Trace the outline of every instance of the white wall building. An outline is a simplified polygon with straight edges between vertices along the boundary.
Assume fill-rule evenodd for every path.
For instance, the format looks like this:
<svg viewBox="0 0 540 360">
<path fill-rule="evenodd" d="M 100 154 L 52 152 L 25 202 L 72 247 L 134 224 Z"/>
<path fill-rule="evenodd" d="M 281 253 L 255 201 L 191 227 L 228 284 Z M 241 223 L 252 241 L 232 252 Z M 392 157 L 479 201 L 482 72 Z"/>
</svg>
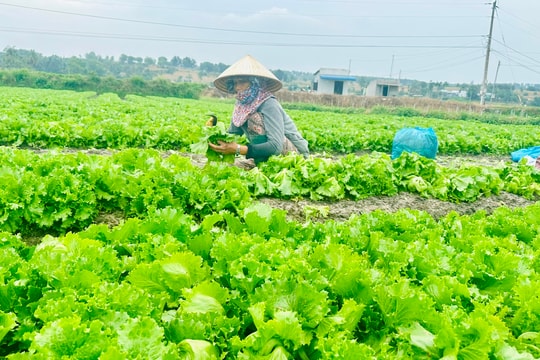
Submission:
<svg viewBox="0 0 540 360">
<path fill-rule="evenodd" d="M 351 82 L 356 81 L 355 77 L 350 75 L 348 70 L 344 69 L 320 68 L 314 75 L 313 85 L 312 90 L 317 93 L 325 94 L 348 95 L 348 83 Z"/>
<path fill-rule="evenodd" d="M 371 81 L 366 89 L 365 96 L 377 96 L 388 97 L 397 96 L 399 93 L 399 86 L 400 88 L 399 80 L 393 79 L 377 79 Z"/>
</svg>

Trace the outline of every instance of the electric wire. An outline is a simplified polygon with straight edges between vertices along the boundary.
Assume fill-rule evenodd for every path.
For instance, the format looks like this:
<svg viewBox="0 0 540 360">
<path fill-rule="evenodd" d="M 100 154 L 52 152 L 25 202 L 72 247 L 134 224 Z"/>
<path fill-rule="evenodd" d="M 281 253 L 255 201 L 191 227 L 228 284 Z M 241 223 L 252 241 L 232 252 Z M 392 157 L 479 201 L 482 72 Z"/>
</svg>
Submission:
<svg viewBox="0 0 540 360">
<path fill-rule="evenodd" d="M 483 35 L 440 35 L 436 36 L 432 35 L 393 35 L 389 36 L 383 35 L 363 35 L 341 34 L 323 34 L 282 32 L 268 31 L 243 30 L 201 26 L 186 25 L 171 23 L 140 20 L 122 18 L 88 14 L 66 11 L 48 9 L 28 6 L 4 3 L 0 2 L 0 5 L 47 12 L 100 19 L 143 24 L 146 24 L 202 30 L 209 30 L 223 32 L 243 33 L 288 36 L 316 37 L 329 38 L 381 38 L 392 37 L 397 38 L 401 37 L 420 38 L 431 38 L 435 37 L 440 38 L 465 38 L 478 37 Z"/>
<path fill-rule="evenodd" d="M 439 44 L 419 45 L 391 44 L 387 45 L 375 44 L 359 44 L 345 43 L 341 44 L 331 43 L 314 43 L 276 42 L 248 41 L 234 41 L 222 39 L 210 40 L 191 38 L 180 38 L 157 36 L 122 34 L 100 33 L 77 32 L 71 31 L 59 31 L 40 29 L 10 28 L 0 27 L 0 32 L 22 33 L 61 36 L 69 36 L 95 38 L 132 40 L 155 41 L 182 43 L 192 43 L 222 45 L 266 46 L 275 47 L 304 47 L 309 48 L 313 47 L 328 48 L 418 48 L 461 49 L 467 49 L 480 48 L 480 46 L 470 45 L 443 45 Z"/>
</svg>

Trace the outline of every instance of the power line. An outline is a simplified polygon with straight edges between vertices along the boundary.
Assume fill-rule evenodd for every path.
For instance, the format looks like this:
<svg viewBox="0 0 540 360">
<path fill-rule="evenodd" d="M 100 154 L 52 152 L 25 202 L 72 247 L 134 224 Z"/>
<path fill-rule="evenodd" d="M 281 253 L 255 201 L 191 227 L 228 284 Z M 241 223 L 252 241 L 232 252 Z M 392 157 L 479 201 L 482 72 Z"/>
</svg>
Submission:
<svg viewBox="0 0 540 360">
<path fill-rule="evenodd" d="M 535 31 L 531 32 L 527 31 L 521 28 L 517 28 L 520 30 L 526 33 L 527 35 L 538 38 L 538 29 L 537 23 L 532 23 L 507 11 L 503 8 L 502 9 L 498 9 L 498 13 L 499 11 L 517 20 L 519 25 L 527 25 Z"/>
<path fill-rule="evenodd" d="M 141 35 L 122 34 L 100 33 L 74 32 L 57 31 L 40 29 L 0 28 L 0 32 L 17 33 L 23 33 L 39 35 L 62 36 L 112 39 L 114 39 L 152 41 L 177 42 L 223 45 L 237 45 L 285 47 L 310 47 L 333 48 L 428 48 L 451 49 L 469 49 L 480 48 L 479 46 L 445 45 L 435 44 L 433 45 L 405 45 L 401 44 L 395 45 L 365 44 L 346 44 L 324 43 L 296 43 L 274 42 L 248 41 L 212 40 L 189 38 L 181 38 Z"/>
<path fill-rule="evenodd" d="M 455 67 L 469 63 L 471 63 L 483 58 L 483 56 L 480 56 L 473 58 L 459 62 L 452 62 L 448 64 L 444 65 L 445 64 L 438 64 L 435 66 L 429 67 L 425 67 L 421 69 L 407 71 L 407 70 L 403 71 L 404 74 L 413 73 L 411 74 L 417 73 L 421 73 L 436 70 L 438 70 L 442 68 L 446 69 L 450 68 Z"/>
<path fill-rule="evenodd" d="M 311 3 L 315 2 L 336 3 L 342 3 L 363 4 L 381 4 L 381 0 L 360 1 L 362 0 L 298 0 L 301 2 L 307 2 Z M 409 1 L 398 0 L 393 1 L 385 1 L 384 3 L 385 5 L 396 4 L 430 4 L 433 2 L 430 0 L 418 0 L 414 1 L 408 0 Z M 438 1 L 437 4 L 442 5 L 444 4 L 449 5 L 455 5 L 461 1 L 457 0 L 453 0 L 451 1 Z M 479 5 L 477 4 L 471 4 L 471 0 L 461 0 L 462 4 L 469 5 Z"/>
<path fill-rule="evenodd" d="M 503 65 L 503 66 L 512 68 L 515 67 L 524 68 L 536 74 L 540 74 L 540 70 L 536 70 L 526 65 L 515 61 L 511 59 L 505 59 L 510 61 L 510 63 L 504 64 Z"/>
<path fill-rule="evenodd" d="M 434 17 L 439 18 L 451 18 L 455 19 L 472 18 L 484 18 L 487 16 L 479 15 L 424 15 L 420 14 L 410 15 L 370 15 L 362 15 L 350 13 L 342 13 L 336 14 L 326 13 L 322 14 L 318 13 L 311 13 L 304 11 L 300 14 L 303 16 L 329 18 L 327 17 L 366 19 L 381 18 L 404 18 L 408 19 L 415 18 L 426 18 L 433 19 Z M 202 9 L 197 9 L 192 6 L 188 7 L 190 8 L 166 5 L 168 6 L 161 6 L 155 2 L 151 4 L 135 4 L 132 2 L 112 1 L 108 0 L 104 1 L 93 0 L 91 4 L 99 4 L 108 6 L 112 5 L 116 7 L 121 6 L 131 8 L 143 8 L 172 10 L 184 12 L 191 12 L 215 15 L 216 14 L 230 14 L 231 10 L 227 9 L 221 11 L 214 8 L 210 9 L 206 8 Z M 253 14 L 253 12 L 235 9 L 234 14 Z M 272 13 L 272 16 L 280 17 L 285 16 L 289 16 L 292 14 L 287 12 L 288 13 Z M 466 2 L 461 5 L 470 5 L 470 0 L 463 0 Z M 350 2 L 357 5 L 363 3 L 360 1 Z M 324 4 L 332 3 L 332 1 L 324 0 Z M 380 4 L 380 1 L 367 2 L 372 3 Z M 390 3 L 403 4 L 403 1 Z M 452 2 L 451 5 L 455 6 L 456 2 Z M 297 1 L 300 2 L 304 2 L 301 0 Z"/>
<path fill-rule="evenodd" d="M 324 34 L 302 33 L 246 30 L 232 29 L 211 27 L 199 26 L 185 25 L 170 23 L 139 20 L 104 16 L 65 11 L 48 9 L 28 6 L 4 3 L 0 2 L 0 5 L 39 11 L 55 13 L 100 19 L 134 23 L 156 25 L 192 29 L 225 32 L 243 33 L 272 35 L 289 36 L 317 37 L 326 38 L 388 38 L 390 37 L 397 38 L 401 37 L 406 38 L 476 38 L 484 36 L 482 35 L 449 35 L 445 36 L 425 35 L 394 35 L 390 36 L 380 35 L 363 35 L 341 34 Z"/>
<path fill-rule="evenodd" d="M 123 33 L 99 33 L 89 29 L 90 32 L 73 31 L 73 28 L 62 30 L 41 29 L 24 27 L 0 27 L 0 32 L 29 34 L 33 36 L 87 38 L 136 41 L 161 42 L 210 45 L 241 46 L 280 47 L 286 49 L 295 48 L 306 49 L 311 48 L 332 49 L 413 49 L 410 53 L 412 57 L 421 58 L 420 49 L 425 49 L 434 53 L 443 53 L 452 51 L 452 55 L 440 61 L 434 60 L 424 70 L 410 71 L 415 73 L 460 65 L 455 49 L 467 49 L 476 50 L 485 48 L 478 39 L 484 39 L 487 35 L 448 35 L 459 31 L 460 27 L 447 31 L 442 35 L 433 35 L 436 31 L 426 31 L 421 35 L 405 35 L 401 33 L 394 35 L 353 35 L 360 31 L 350 30 L 350 33 L 338 34 L 299 33 L 288 31 L 265 31 L 241 30 L 242 26 L 235 28 L 230 28 L 214 26 L 195 26 L 184 24 L 180 20 L 173 20 L 173 22 L 140 20 L 127 16 L 105 16 L 75 11 L 65 11 L 39 7 L 0 2 L 0 6 L 4 6 L 21 9 L 18 13 L 27 15 L 31 11 L 61 14 L 72 20 L 78 21 L 76 17 L 83 17 L 107 21 L 109 26 L 114 22 L 141 24 L 187 29 L 195 29 L 198 33 L 185 37 L 172 35 L 167 36 L 131 33 L 131 30 Z M 394 18 L 407 17 L 420 18 L 424 17 L 434 19 L 433 15 L 418 15 L 406 16 L 399 14 L 394 16 L 390 15 L 379 15 L 367 16 L 363 11 L 359 17 L 354 11 L 342 16 L 365 18 Z M 119 8 L 114 9 L 112 4 L 114 1 L 101 1 L 105 9 L 110 10 L 104 14 L 116 15 Z M 266 35 L 257 37 L 266 41 L 256 40 L 246 36 L 231 36 L 226 33 Z M 461 56 L 463 63 L 475 61 L 473 53 Z M 143 7 L 147 5 L 136 5 L 132 2 L 117 2 L 118 6 Z M 208 9 L 205 15 L 212 14 L 216 17 L 216 9 Z M 356 4 L 367 2 L 360 0 L 344 1 Z M 487 18 L 487 16 L 469 16 L 465 10 L 465 16 L 454 16 L 458 17 L 477 17 Z M 407 0 L 393 1 L 400 4 L 412 2 Z M 459 0 L 446 3 L 460 6 Z M 283 13 L 277 12 L 269 15 L 292 15 Z M 152 8 L 159 7 L 159 1 L 153 4 Z M 380 5 L 382 1 L 378 0 L 370 2 Z M 307 16 L 305 11 L 295 15 Z M 463 0 L 469 5 L 473 0 Z M 472 41 L 458 41 L 461 39 L 472 39 Z M 46 18 L 47 14 L 38 14 L 41 17 Z M 189 32 L 177 31 L 177 35 Z M 217 23 L 205 22 L 204 24 L 212 25 Z M 211 35 L 206 31 L 213 31 L 215 35 Z M 435 30 L 439 28 L 433 26 L 429 29 Z M 388 43 L 398 43 L 395 45 L 384 45 Z M 328 12 L 321 16 L 331 16 Z M 163 4 L 162 8 L 171 9 Z M 405 57 L 397 53 L 397 57 Z M 383 0 L 385 6 L 389 3 Z M 319 5 L 314 4 L 314 10 Z M 297 26 L 294 30 L 303 28 Z M 407 29 L 415 27 L 405 27 L 402 29 Z M 356 51 L 350 50 L 351 55 Z M 419 2 L 427 4 L 425 0 Z M 102 24 L 97 21 L 93 24 Z M 332 1 L 320 1 L 327 3 Z M 197 11 L 190 8 L 189 11 Z M 341 30 L 347 33 L 349 30 Z M 368 52 L 372 55 L 376 52 Z M 417 67 L 410 63 L 411 67 Z M 57 20 L 62 18 L 58 15 Z M 445 17 L 455 17 L 449 15 Z M 444 62 L 448 66 L 443 66 Z M 173 23 L 177 21 L 181 23 Z M 381 41 L 385 39 L 389 41 Z"/>
<path fill-rule="evenodd" d="M 516 50 L 510 47 L 505 44 L 504 45 L 505 49 L 510 50 L 519 55 L 522 56 L 535 63 L 538 65 L 540 65 L 540 61 L 531 57 Z M 493 41 L 497 42 L 499 41 L 495 40 Z"/>
<path fill-rule="evenodd" d="M 513 58 L 510 58 L 508 55 L 498 51 L 494 50 L 494 52 L 499 54 L 500 55 L 509 62 L 519 66 L 519 67 L 524 68 L 528 70 L 537 74 L 540 74 L 540 70 L 538 70 L 534 69 L 531 65 L 523 64 L 525 63 L 520 62 Z M 532 65 L 540 67 L 540 64 L 536 61 L 535 62 L 537 63 Z"/>
</svg>

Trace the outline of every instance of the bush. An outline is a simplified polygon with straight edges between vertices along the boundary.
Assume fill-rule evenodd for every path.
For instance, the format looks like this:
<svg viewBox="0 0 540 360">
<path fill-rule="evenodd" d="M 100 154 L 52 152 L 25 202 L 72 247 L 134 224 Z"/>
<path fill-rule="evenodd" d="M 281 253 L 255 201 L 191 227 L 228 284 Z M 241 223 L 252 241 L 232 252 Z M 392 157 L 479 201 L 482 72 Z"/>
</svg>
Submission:
<svg viewBox="0 0 540 360">
<path fill-rule="evenodd" d="M 114 93 L 123 98 L 129 94 L 144 96 L 176 97 L 181 98 L 196 99 L 200 98 L 201 93 L 207 86 L 202 84 L 182 83 L 175 83 L 162 79 L 146 81 L 140 77 L 135 77 L 127 79 L 118 79 L 111 77 L 102 78 L 95 75 L 66 75 L 50 73 L 29 71 L 25 69 L 19 70 L 8 70 L 0 71 L 0 86 L 10 86 L 36 88 L 77 91 L 81 92 L 92 91 L 98 94 L 109 93 Z"/>
</svg>

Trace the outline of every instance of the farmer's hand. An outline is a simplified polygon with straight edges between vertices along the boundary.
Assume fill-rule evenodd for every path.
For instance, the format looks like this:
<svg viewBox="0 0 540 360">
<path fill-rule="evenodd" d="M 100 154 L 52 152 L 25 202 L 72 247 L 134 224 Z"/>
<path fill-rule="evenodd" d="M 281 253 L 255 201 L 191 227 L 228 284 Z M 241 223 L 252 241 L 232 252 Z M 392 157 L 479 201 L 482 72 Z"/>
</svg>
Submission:
<svg viewBox="0 0 540 360">
<path fill-rule="evenodd" d="M 224 155 L 231 154 L 235 154 L 237 150 L 238 144 L 236 143 L 229 143 L 222 141 L 218 141 L 218 144 L 209 143 L 210 148 L 219 153 L 226 154 Z"/>
</svg>

